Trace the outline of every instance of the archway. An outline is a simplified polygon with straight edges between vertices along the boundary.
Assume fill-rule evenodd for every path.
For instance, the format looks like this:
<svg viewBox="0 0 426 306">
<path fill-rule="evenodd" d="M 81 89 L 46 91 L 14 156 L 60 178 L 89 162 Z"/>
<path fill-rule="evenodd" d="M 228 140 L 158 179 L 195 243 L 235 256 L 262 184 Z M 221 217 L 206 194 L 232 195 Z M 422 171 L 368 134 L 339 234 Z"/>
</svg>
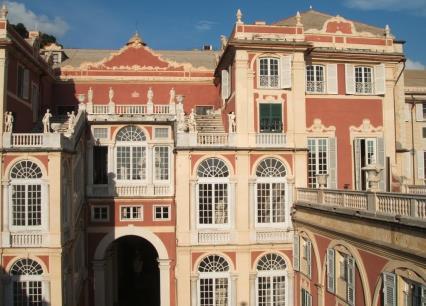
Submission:
<svg viewBox="0 0 426 306">
<path fill-rule="evenodd" d="M 120 238 L 113 242 L 107 250 L 105 258 L 106 264 L 105 268 L 107 285 L 107 289 L 113 301 L 113 305 L 128 306 L 160 306 L 160 277 L 158 263 L 158 253 L 151 243 L 144 239 L 136 236 L 126 236 Z"/>
<path fill-rule="evenodd" d="M 124 306 L 128 305 L 165 306 L 170 306 L 170 263 L 167 250 L 161 239 L 153 233 L 140 228 L 136 229 L 127 228 L 116 228 L 106 235 L 99 243 L 96 249 L 93 264 L 95 292 L 94 291 L 95 306 L 113 306 L 117 305 Z M 138 293 L 133 292 L 146 292 L 143 296 Z M 146 298 L 148 290 L 150 298 Z"/>
</svg>

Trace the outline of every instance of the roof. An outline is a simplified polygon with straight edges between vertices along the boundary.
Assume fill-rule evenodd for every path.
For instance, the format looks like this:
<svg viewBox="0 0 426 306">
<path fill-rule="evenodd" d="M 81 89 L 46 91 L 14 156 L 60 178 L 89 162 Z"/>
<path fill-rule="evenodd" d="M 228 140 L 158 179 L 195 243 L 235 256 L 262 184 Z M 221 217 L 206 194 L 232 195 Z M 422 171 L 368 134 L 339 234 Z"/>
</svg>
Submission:
<svg viewBox="0 0 426 306">
<path fill-rule="evenodd" d="M 321 30 L 324 24 L 327 20 L 337 16 L 334 16 L 311 9 L 300 13 L 302 23 L 305 31 L 310 29 Z M 380 28 L 351 20 L 354 24 L 355 28 L 357 32 L 368 32 L 375 35 L 383 36 L 385 32 L 384 28 Z M 277 22 L 273 25 L 286 26 L 295 26 L 297 22 L 296 21 L 296 15 L 291 17 L 287 18 Z"/>
<path fill-rule="evenodd" d="M 405 86 L 408 87 L 426 87 L 426 70 L 405 70 L 404 77 Z"/>
<path fill-rule="evenodd" d="M 154 53 L 160 55 L 162 59 L 179 63 L 189 63 L 196 68 L 200 67 L 204 67 L 208 69 L 215 70 L 217 63 L 217 56 L 221 53 L 218 51 L 209 51 L 193 50 L 189 51 L 173 50 L 154 50 Z M 61 50 L 65 53 L 67 58 L 58 66 L 62 67 L 66 66 L 79 67 L 82 63 L 89 62 L 98 62 L 109 57 L 113 53 L 117 52 L 120 50 L 106 49 L 82 49 L 66 48 Z"/>
</svg>

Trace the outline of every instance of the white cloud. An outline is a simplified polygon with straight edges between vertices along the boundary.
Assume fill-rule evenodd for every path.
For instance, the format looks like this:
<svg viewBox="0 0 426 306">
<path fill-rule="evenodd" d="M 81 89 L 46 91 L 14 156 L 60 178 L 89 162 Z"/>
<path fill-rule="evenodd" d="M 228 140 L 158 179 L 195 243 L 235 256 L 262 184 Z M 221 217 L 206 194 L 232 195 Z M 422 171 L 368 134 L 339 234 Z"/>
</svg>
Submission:
<svg viewBox="0 0 426 306">
<path fill-rule="evenodd" d="M 212 21 L 206 20 L 201 20 L 200 22 L 199 20 L 195 26 L 196 30 L 201 31 L 208 31 L 212 29 L 214 25 L 218 24 L 217 23 Z"/>
<path fill-rule="evenodd" d="M 397 0 L 345 0 L 345 3 L 348 7 L 361 9 L 366 10 L 376 10 L 399 11 L 407 11 L 415 14 L 426 15 L 426 0 L 403 0 L 405 1 Z"/>
<path fill-rule="evenodd" d="M 406 63 L 406 67 L 407 69 L 420 70 L 426 69 L 426 66 L 420 62 L 407 59 Z"/>
<path fill-rule="evenodd" d="M 12 23 L 23 23 L 28 30 L 38 30 L 45 33 L 57 36 L 62 36 L 69 30 L 69 24 L 60 17 L 56 17 L 50 18 L 45 15 L 37 15 L 32 11 L 26 8 L 25 5 L 17 2 L 7 2 L 7 7 L 9 12 L 8 16 L 8 20 Z"/>
</svg>

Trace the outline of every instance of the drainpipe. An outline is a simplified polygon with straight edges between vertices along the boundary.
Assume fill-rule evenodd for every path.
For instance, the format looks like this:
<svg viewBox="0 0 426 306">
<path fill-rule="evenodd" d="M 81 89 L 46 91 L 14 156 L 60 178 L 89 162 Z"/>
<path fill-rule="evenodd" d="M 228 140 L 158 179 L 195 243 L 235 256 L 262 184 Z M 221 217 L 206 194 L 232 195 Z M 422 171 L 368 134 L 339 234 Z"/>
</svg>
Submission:
<svg viewBox="0 0 426 306">
<path fill-rule="evenodd" d="M 415 173 L 416 169 L 415 164 L 415 153 L 414 134 L 414 120 L 413 111 L 415 111 L 415 107 L 416 103 L 415 100 L 414 95 L 411 95 L 412 100 L 410 101 L 411 107 L 410 111 L 411 129 L 411 150 L 410 150 L 412 158 L 412 184 L 415 185 Z"/>
</svg>

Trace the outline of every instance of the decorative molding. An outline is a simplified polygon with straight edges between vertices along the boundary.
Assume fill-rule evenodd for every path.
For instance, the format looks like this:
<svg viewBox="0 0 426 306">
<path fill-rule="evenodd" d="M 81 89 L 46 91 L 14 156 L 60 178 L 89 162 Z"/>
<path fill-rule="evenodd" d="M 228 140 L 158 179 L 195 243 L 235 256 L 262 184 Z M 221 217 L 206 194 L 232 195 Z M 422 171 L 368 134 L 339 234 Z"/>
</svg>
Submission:
<svg viewBox="0 0 426 306">
<path fill-rule="evenodd" d="M 371 123 L 369 119 L 363 119 L 363 120 L 362 124 L 358 127 L 352 126 L 350 128 L 350 132 L 368 133 L 379 132 L 383 132 L 383 128 L 382 126 L 374 127 Z"/>
<path fill-rule="evenodd" d="M 307 130 L 308 133 L 321 133 L 334 132 L 336 131 L 336 127 L 335 126 L 331 126 L 327 127 L 322 123 L 321 119 L 317 118 L 316 117 L 313 121 L 313 123 Z"/>
<path fill-rule="evenodd" d="M 136 91 L 134 91 L 131 93 L 131 97 L 134 98 L 139 98 L 140 97 L 140 93 Z"/>
</svg>

